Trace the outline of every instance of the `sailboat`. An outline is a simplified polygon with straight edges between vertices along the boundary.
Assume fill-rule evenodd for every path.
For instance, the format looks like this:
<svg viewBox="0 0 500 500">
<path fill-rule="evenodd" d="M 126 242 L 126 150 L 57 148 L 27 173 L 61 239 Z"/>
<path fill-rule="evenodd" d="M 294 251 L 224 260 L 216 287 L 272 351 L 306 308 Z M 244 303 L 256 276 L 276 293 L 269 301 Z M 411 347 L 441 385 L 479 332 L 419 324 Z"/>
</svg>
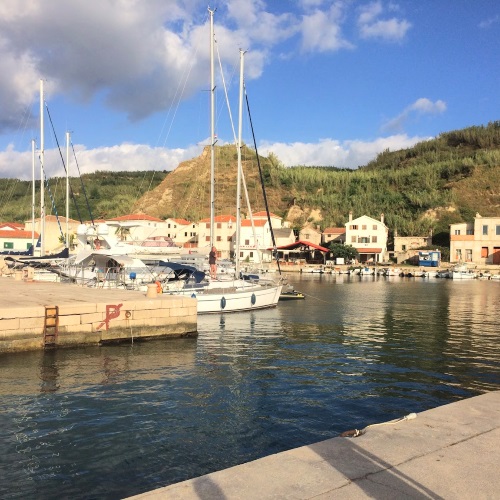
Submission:
<svg viewBox="0 0 500 500">
<path fill-rule="evenodd" d="M 165 267 L 166 276 L 160 280 L 163 293 L 183 294 L 197 299 L 198 314 L 245 311 L 275 307 L 279 300 L 283 284 L 269 281 L 263 282 L 251 280 L 238 279 L 239 273 L 239 249 L 241 221 L 240 216 L 240 198 L 242 170 L 241 157 L 242 139 L 241 141 L 243 97 L 244 52 L 240 51 L 240 83 L 239 106 L 239 134 L 237 147 L 238 157 L 238 170 L 236 210 L 237 214 L 236 233 L 236 275 L 235 279 L 210 280 L 205 276 L 200 276 L 200 271 L 193 267 L 184 265 L 185 272 L 181 272 L 177 264 L 166 262 L 159 263 Z M 216 137 L 214 123 L 215 110 L 214 57 L 214 48 L 213 11 L 209 9 L 210 17 L 211 88 L 211 204 L 210 247 L 214 245 L 214 195 L 215 175 L 214 170 Z"/>
</svg>

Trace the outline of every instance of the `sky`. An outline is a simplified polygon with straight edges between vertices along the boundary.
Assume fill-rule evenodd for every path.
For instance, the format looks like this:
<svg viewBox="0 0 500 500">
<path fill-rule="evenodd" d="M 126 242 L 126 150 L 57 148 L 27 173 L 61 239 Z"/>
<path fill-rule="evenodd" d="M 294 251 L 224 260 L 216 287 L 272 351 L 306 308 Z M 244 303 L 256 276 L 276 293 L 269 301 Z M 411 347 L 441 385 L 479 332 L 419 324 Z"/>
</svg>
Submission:
<svg viewBox="0 0 500 500">
<path fill-rule="evenodd" d="M 353 169 L 366 164 L 384 150 L 399 150 L 449 131 L 500 120 L 500 1 L 491 0 L 224 0 L 143 0 L 1 0 L 0 11 L 0 177 L 32 179 L 32 140 L 36 142 L 35 176 L 40 177 L 40 79 L 44 88 L 44 170 L 46 176 L 65 175 L 62 157 L 66 161 L 66 132 L 70 133 L 69 171 L 72 176 L 96 171 L 173 170 L 182 161 L 195 157 L 210 141 L 210 38 L 208 6 L 214 11 L 217 144 L 234 143 L 233 128 L 238 130 L 238 113 L 240 50 L 244 51 L 244 79 L 259 154 L 274 153 L 285 166 L 331 166 Z M 242 119 L 242 141 L 254 144 L 247 114 Z"/>
</svg>

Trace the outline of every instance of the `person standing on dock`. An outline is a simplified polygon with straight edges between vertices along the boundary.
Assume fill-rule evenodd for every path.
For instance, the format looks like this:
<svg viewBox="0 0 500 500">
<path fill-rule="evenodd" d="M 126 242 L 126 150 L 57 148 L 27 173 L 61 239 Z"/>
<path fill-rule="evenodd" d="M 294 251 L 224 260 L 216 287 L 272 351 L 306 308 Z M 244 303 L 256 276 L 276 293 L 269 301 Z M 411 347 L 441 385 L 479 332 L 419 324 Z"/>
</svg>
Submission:
<svg viewBox="0 0 500 500">
<path fill-rule="evenodd" d="M 216 265 L 217 257 L 217 251 L 215 246 L 212 246 L 212 248 L 209 254 L 210 278 L 215 280 L 216 279 L 217 269 L 217 263 Z"/>
</svg>

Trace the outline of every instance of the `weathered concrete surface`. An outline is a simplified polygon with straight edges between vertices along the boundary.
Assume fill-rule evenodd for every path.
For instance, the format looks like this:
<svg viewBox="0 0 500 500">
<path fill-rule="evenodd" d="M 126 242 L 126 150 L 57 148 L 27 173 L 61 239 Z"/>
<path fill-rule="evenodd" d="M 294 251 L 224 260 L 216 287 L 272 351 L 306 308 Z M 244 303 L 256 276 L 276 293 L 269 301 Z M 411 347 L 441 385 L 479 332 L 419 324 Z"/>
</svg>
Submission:
<svg viewBox="0 0 500 500">
<path fill-rule="evenodd" d="M 46 307 L 58 306 L 56 347 L 117 341 L 159 336 L 181 336 L 197 334 L 197 309 L 196 300 L 189 297 L 160 294 L 156 297 L 147 297 L 144 292 L 114 289 L 101 289 L 89 288 L 63 283 L 52 283 L 32 281 L 18 281 L 3 276 L 0 280 L 0 353 L 43 348 Z"/>
<path fill-rule="evenodd" d="M 364 435 L 354 438 L 335 438 L 278 454 L 132 497 L 141 500 L 177 499 L 187 500 L 254 499 L 353 499 L 366 498 L 389 499 L 440 499 L 500 499 L 500 391 L 495 391 L 419 413 L 415 419 L 369 427 Z"/>
</svg>

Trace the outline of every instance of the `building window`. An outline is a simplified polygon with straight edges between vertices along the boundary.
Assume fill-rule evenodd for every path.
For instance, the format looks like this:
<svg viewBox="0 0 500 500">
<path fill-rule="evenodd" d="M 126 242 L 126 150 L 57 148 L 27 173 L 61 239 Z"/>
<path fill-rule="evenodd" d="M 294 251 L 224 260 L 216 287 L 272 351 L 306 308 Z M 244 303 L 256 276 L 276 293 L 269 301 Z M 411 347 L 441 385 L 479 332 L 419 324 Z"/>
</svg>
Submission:
<svg viewBox="0 0 500 500">
<path fill-rule="evenodd" d="M 356 243 L 356 236 L 352 236 L 351 239 L 351 241 L 352 243 Z"/>
<path fill-rule="evenodd" d="M 350 228 L 352 230 L 357 230 L 358 228 L 358 226 L 356 225 L 351 225 Z"/>
<path fill-rule="evenodd" d="M 232 241 L 232 237 L 230 236 L 228 236 L 227 239 L 228 242 Z"/>
<path fill-rule="evenodd" d="M 250 245 L 250 243 L 249 239 L 246 239 L 245 241 L 245 245 L 248 246 Z"/>
<path fill-rule="evenodd" d="M 482 247 L 481 250 L 481 258 L 488 258 L 489 254 L 489 250 L 488 247 Z"/>
<path fill-rule="evenodd" d="M 242 259 L 244 255 L 243 252 L 240 252 L 240 259 Z"/>
<path fill-rule="evenodd" d="M 455 229 L 454 234 L 456 235 L 460 235 L 460 230 L 459 229 Z"/>
<path fill-rule="evenodd" d="M 456 260 L 461 261 L 462 259 L 462 251 L 461 249 L 457 249 L 456 252 Z"/>
<path fill-rule="evenodd" d="M 377 236 L 372 236 L 372 241 L 373 243 L 377 243 Z"/>
<path fill-rule="evenodd" d="M 168 222 L 167 228 L 171 228 L 171 224 L 169 223 Z"/>
<path fill-rule="evenodd" d="M 209 229 L 210 227 L 210 223 L 206 223 L 206 228 Z"/>
<path fill-rule="evenodd" d="M 466 249 L 466 262 L 472 262 L 472 249 Z"/>
<path fill-rule="evenodd" d="M 496 225 L 496 233 L 494 233 L 498 236 L 500 236 L 500 225 Z"/>
<path fill-rule="evenodd" d="M 217 229 L 221 229 L 222 225 L 221 223 L 217 223 L 217 227 L 216 225 Z"/>
<path fill-rule="evenodd" d="M 488 225 L 483 225 L 482 228 L 482 234 L 486 236 L 487 234 L 488 236 Z"/>
<path fill-rule="evenodd" d="M 206 236 L 206 241 L 209 242 L 210 240 L 210 236 Z"/>
<path fill-rule="evenodd" d="M 187 237 L 188 235 L 187 231 L 186 233 L 185 231 L 184 236 Z"/>
<path fill-rule="evenodd" d="M 402 246 L 402 251 L 406 251 L 406 246 L 404 243 Z"/>
<path fill-rule="evenodd" d="M 217 243 L 218 242 L 222 241 L 222 237 L 221 236 L 217 236 L 216 239 Z"/>
<path fill-rule="evenodd" d="M 360 237 L 358 241 L 360 243 L 365 244 L 369 243 L 369 238 L 367 237 Z"/>
<path fill-rule="evenodd" d="M 474 234 L 474 230 L 472 229 L 467 229 L 466 232 L 467 235 L 472 235 Z"/>
<path fill-rule="evenodd" d="M 367 225 L 362 225 L 362 230 L 366 230 L 367 229 Z"/>
<path fill-rule="evenodd" d="M 372 228 L 372 229 L 376 231 L 377 230 L 377 226 L 375 223 Z"/>
<path fill-rule="evenodd" d="M 14 247 L 14 246 L 13 242 L 4 242 L 3 248 L 6 249 L 13 249 Z"/>
<path fill-rule="evenodd" d="M 249 254 L 250 258 L 253 258 L 253 252 L 250 252 Z"/>
</svg>

